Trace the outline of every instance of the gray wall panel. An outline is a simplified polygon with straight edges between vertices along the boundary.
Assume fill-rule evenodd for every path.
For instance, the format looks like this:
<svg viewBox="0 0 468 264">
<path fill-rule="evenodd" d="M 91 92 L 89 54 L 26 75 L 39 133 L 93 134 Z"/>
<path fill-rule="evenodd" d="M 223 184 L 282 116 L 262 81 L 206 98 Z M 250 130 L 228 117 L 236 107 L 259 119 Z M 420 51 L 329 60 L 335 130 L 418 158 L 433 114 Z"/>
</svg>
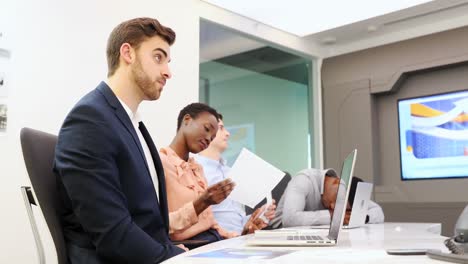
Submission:
<svg viewBox="0 0 468 264">
<path fill-rule="evenodd" d="M 378 202 L 387 204 L 385 210 L 387 220 L 396 221 L 408 220 L 425 222 L 438 220 L 448 227 L 454 223 L 455 213 L 446 214 L 443 206 L 458 206 L 468 203 L 468 178 L 460 179 L 408 181 L 401 181 L 398 142 L 397 99 L 458 90 L 468 89 L 468 26 L 457 29 L 326 59 L 323 62 L 322 73 L 325 167 L 339 168 L 346 152 L 355 145 L 358 149 L 356 174 L 375 183 L 375 198 Z M 417 204 L 421 206 L 409 217 L 404 217 L 410 210 L 408 204 Z M 348 119 L 343 123 L 342 127 L 338 127 L 338 120 Z M 350 145 L 348 138 L 355 144 Z M 433 203 L 443 203 L 437 206 Z"/>
</svg>

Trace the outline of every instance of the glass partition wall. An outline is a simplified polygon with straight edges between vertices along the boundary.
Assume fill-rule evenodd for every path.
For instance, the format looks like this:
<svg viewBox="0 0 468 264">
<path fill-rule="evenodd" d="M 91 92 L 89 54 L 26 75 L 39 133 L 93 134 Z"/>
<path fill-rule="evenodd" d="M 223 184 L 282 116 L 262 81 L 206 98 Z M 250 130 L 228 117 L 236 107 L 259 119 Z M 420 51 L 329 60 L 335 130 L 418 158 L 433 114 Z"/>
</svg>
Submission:
<svg viewBox="0 0 468 264">
<path fill-rule="evenodd" d="M 223 115 L 225 126 L 231 133 L 229 149 L 224 153 L 224 157 L 230 166 L 234 162 L 243 146 L 278 168 L 293 175 L 303 169 L 311 166 L 311 150 L 313 146 L 313 136 L 310 130 L 312 95 L 310 86 L 311 62 L 303 58 L 266 45 L 257 45 L 252 49 L 220 57 L 213 59 L 206 59 L 208 51 L 203 51 L 204 44 L 201 38 L 201 56 L 205 57 L 204 61 L 200 63 L 200 101 L 207 103 L 215 108 Z M 239 37 L 236 41 L 242 41 L 243 37 Z M 236 34 L 230 31 L 226 34 Z"/>
</svg>

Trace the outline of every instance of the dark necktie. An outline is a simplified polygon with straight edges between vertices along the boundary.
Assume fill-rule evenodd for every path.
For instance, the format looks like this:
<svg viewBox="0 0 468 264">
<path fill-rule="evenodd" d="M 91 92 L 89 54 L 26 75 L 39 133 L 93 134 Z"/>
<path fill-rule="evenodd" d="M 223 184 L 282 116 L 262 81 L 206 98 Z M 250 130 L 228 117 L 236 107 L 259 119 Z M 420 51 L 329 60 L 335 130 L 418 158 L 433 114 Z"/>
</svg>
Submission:
<svg viewBox="0 0 468 264">
<path fill-rule="evenodd" d="M 158 164 L 161 164 L 160 158 L 157 151 L 156 147 L 150 136 L 148 131 L 142 121 L 140 121 L 139 124 L 139 129 L 147 145 L 153 160 L 153 164 L 149 164 L 148 162 L 148 167 L 153 166 L 155 166 L 156 170 L 156 179 L 153 179 L 153 181 L 156 180 L 158 181 L 158 193 L 161 194 L 161 185 L 159 180 L 160 174 L 159 170 L 158 169 Z M 143 144 L 143 142 L 140 143 Z M 159 201 L 159 196 L 158 199 Z"/>
<path fill-rule="evenodd" d="M 157 176 L 159 193 L 158 201 L 159 203 L 167 230 L 169 230 L 169 224 L 167 204 L 167 197 L 165 194 L 166 190 L 165 183 L 165 176 L 163 166 L 157 149 L 150 135 L 143 122 L 139 122 L 139 129 L 142 134 L 145 141 L 150 151 L 154 164 L 148 164 L 148 166 L 155 166 Z"/>
</svg>

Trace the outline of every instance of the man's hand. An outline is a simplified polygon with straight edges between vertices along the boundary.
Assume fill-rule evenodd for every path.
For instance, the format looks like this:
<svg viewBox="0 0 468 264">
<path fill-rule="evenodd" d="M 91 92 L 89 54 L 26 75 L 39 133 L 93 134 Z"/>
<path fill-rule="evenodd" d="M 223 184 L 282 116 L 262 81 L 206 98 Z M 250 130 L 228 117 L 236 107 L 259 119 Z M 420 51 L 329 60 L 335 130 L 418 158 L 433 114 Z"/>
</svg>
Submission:
<svg viewBox="0 0 468 264">
<path fill-rule="evenodd" d="M 259 218 L 259 217 L 265 209 L 263 205 L 261 208 L 259 208 L 253 212 L 250 218 L 245 225 L 243 231 L 242 230 L 242 235 L 254 233 L 256 231 L 254 230 L 259 230 L 265 228 L 267 225 L 263 220 Z"/>
<path fill-rule="evenodd" d="M 351 212 L 352 211 L 347 210 L 344 217 L 343 225 L 348 225 L 350 220 Z M 331 217 L 333 217 L 334 210 L 333 212 L 333 210 L 329 210 L 330 212 Z"/>
<path fill-rule="evenodd" d="M 344 218 L 343 225 L 348 225 L 350 220 L 351 212 L 351 207 L 349 203 L 348 202 Z M 330 203 L 329 213 L 330 211 L 330 216 L 332 219 L 334 213 L 335 205 L 333 202 L 331 205 Z"/>
<path fill-rule="evenodd" d="M 188 251 L 190 250 L 182 244 L 179 244 L 177 245 L 176 246 L 182 249 L 187 252 Z"/>
<path fill-rule="evenodd" d="M 345 214 L 344 220 L 343 224 L 346 225 L 348 225 L 350 220 L 351 212 L 351 210 L 347 210 Z"/>
<path fill-rule="evenodd" d="M 273 219 L 274 219 L 276 212 L 276 203 L 274 199 L 272 199 L 272 202 L 268 207 L 265 213 L 264 214 L 264 215 L 267 219 L 271 221 Z"/>
<path fill-rule="evenodd" d="M 218 204 L 225 200 L 227 196 L 231 193 L 235 186 L 235 183 L 229 178 L 208 187 L 207 189 L 198 199 L 194 201 L 194 207 L 198 216 L 202 212 L 209 206 L 214 204 Z"/>
</svg>

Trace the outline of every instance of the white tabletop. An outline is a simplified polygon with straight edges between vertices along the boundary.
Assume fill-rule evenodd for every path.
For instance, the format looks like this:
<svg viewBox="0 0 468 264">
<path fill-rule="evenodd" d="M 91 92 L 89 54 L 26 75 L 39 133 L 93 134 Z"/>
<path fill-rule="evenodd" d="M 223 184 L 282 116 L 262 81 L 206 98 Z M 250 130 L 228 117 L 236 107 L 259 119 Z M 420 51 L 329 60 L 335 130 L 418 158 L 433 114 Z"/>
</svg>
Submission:
<svg viewBox="0 0 468 264">
<path fill-rule="evenodd" d="M 441 224 L 427 223 L 387 223 L 383 224 L 370 224 L 360 228 L 339 231 L 340 233 L 337 245 L 332 247 L 252 247 L 246 245 L 246 241 L 254 236 L 253 235 L 243 236 L 214 243 L 198 248 L 177 256 L 168 260 L 165 263 L 283 263 L 288 264 L 299 263 L 325 263 L 329 264 L 338 263 L 377 263 L 381 264 L 388 263 L 447 263 L 431 259 L 425 256 L 402 256 L 388 255 L 385 250 L 399 248 L 408 248 L 439 249 L 448 252 L 442 242 L 447 238 L 440 235 L 441 231 Z M 245 249 L 256 249 L 272 251 L 293 250 L 293 252 L 288 254 L 271 259 L 262 260 L 257 258 L 253 259 L 201 258 L 189 257 L 202 253 L 222 249 L 224 248 Z M 324 230 L 315 230 L 318 232 L 324 232 Z"/>
</svg>

